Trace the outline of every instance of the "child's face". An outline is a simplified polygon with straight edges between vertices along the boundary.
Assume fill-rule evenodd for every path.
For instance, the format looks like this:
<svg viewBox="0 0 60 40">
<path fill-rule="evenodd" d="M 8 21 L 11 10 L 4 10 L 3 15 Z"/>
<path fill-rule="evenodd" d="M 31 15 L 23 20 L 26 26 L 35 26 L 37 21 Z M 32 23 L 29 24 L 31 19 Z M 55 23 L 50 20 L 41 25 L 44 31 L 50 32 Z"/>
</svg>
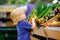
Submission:
<svg viewBox="0 0 60 40">
<path fill-rule="evenodd" d="M 24 13 L 20 15 L 20 20 L 25 20 L 26 18 L 25 13 Z"/>
</svg>

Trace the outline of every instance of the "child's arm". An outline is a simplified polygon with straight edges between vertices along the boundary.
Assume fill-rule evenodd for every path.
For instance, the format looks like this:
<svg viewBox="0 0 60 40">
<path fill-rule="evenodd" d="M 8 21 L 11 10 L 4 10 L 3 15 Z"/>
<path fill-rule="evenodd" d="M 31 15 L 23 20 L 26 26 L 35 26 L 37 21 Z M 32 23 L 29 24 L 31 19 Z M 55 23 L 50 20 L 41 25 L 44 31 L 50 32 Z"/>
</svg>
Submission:
<svg viewBox="0 0 60 40">
<path fill-rule="evenodd" d="M 35 29 L 36 27 L 35 23 L 33 22 L 31 25 L 28 21 L 24 21 L 17 24 L 19 25 L 16 25 L 21 27 L 19 28 L 31 29 Z"/>
<path fill-rule="evenodd" d="M 32 18 L 32 29 L 36 29 L 37 28 L 36 25 L 35 20 L 36 19 Z"/>
</svg>

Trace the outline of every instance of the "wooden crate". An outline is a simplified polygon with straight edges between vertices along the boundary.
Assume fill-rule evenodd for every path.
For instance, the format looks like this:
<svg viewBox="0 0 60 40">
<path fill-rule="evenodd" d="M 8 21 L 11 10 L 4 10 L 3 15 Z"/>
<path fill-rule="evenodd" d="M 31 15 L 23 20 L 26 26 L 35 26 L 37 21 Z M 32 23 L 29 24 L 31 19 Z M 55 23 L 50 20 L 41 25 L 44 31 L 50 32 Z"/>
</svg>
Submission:
<svg viewBox="0 0 60 40">
<path fill-rule="evenodd" d="M 46 22 L 40 25 L 47 27 L 45 26 L 47 26 L 51 23 L 56 20 L 56 17 L 60 16 L 60 13 L 58 13 L 58 14 Z"/>
<path fill-rule="evenodd" d="M 58 40 L 60 40 L 60 31 L 53 30 L 45 29 L 36 29 L 35 31 L 34 29 L 34 34 L 44 37 L 48 38 L 52 38 Z"/>
<path fill-rule="evenodd" d="M 43 28 L 39 29 L 35 29 L 33 34 L 39 35 L 45 37 L 46 37 L 46 36 L 45 32 Z"/>
<path fill-rule="evenodd" d="M 39 40 L 37 38 L 30 36 L 30 39 L 33 40 Z"/>
<path fill-rule="evenodd" d="M 60 31 L 50 30 L 45 30 L 47 35 L 47 37 L 52 38 L 58 40 L 60 40 Z"/>
</svg>

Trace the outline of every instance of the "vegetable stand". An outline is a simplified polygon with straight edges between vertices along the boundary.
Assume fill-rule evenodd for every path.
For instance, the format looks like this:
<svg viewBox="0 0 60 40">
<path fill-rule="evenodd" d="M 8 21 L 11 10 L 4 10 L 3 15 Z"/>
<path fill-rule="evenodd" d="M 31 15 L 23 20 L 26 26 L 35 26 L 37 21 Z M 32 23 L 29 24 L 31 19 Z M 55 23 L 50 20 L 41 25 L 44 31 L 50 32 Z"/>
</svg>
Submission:
<svg viewBox="0 0 60 40">
<path fill-rule="evenodd" d="M 0 40 L 4 40 L 5 38 L 6 40 L 17 40 L 17 30 L 16 30 L 16 27 L 14 27 L 14 25 L 12 25 L 12 21 L 10 20 L 9 15 L 12 10 L 14 10 L 17 6 L 16 5 L 12 8 L 12 6 L 10 5 L 11 8 L 8 8 L 9 7 L 9 5 L 8 6 L 5 5 L 3 8 L 3 5 L 2 6 L 0 6 L 0 12 L 6 12 L 7 13 L 7 18 L 5 18 L 5 19 L 9 19 L 9 20 L 6 20 L 7 21 L 7 25 L 4 26 L 4 27 L 0 27 L 0 31 L 1 33 L 0 33 Z M 35 37 L 36 38 L 36 35 L 39 35 L 37 36 L 38 39 L 41 39 L 42 38 L 42 40 L 45 40 L 46 39 L 47 40 L 47 39 L 50 40 L 50 39 L 53 40 L 53 39 L 60 40 L 60 36 L 59 36 L 60 35 L 60 32 L 59 31 L 49 30 L 48 29 L 44 29 L 44 28 L 38 28 L 39 29 L 33 30 L 35 32 L 33 33 L 33 37 Z M 38 18 L 41 18 L 45 16 L 46 17 L 46 15 L 48 16 L 50 14 L 51 11 L 51 7 L 49 7 L 49 8 L 45 9 L 45 7 L 43 8 L 44 11 L 43 11 L 40 13 L 41 15 L 38 16 L 38 15 L 40 11 L 38 12 L 38 14 L 36 14 L 36 10 L 33 10 L 33 12 L 32 12 L 33 14 L 32 14 L 32 17 L 29 17 L 32 18 L 35 15 L 38 20 Z M 1 22 L 3 20 L 5 21 L 4 19 L 0 20 Z M 45 19 L 44 18 L 42 23 L 44 22 Z M 5 6 L 6 6 L 6 9 L 5 9 Z M 47 13 L 45 14 L 45 13 Z M 2 17 L 2 18 L 4 18 Z M 7 26 L 5 27 L 5 26 Z M 2 8 L 1 7 L 2 7 Z M 45 9 L 45 10 L 44 9 Z M 48 10 L 48 11 L 47 10 Z M 47 12 L 46 11 L 47 11 Z M 43 13 L 42 12 L 43 12 Z M 2 13 L 1 13 L 2 14 Z M 42 14 L 41 13 L 42 13 Z M 40 17 L 41 16 L 41 17 Z M 1 19 L 1 18 L 0 18 Z M 28 19 L 29 20 L 29 19 Z M 10 23 L 11 22 L 11 23 Z M 1 25 L 0 25 L 1 26 Z M 12 38 L 12 39 L 11 39 Z M 43 39 L 44 38 L 44 39 Z"/>
<path fill-rule="evenodd" d="M 39 29 L 36 29 L 34 30 L 33 36 L 34 34 L 40 36 L 40 37 L 45 37 L 47 39 L 48 38 L 48 39 L 51 38 L 52 39 L 60 40 L 60 36 L 59 35 L 60 35 L 60 31 L 56 31 L 56 30 L 49 30 L 49 29 L 39 28 Z M 1 33 L 0 33 L 0 40 L 4 40 L 5 39 L 7 40 L 7 39 L 13 40 L 13 39 L 16 40 L 17 39 L 17 31 L 16 28 L 13 27 L 13 28 L 10 27 L 10 28 L 9 27 L 0 27 L 0 31 Z M 34 36 L 35 37 L 35 36 Z"/>
<path fill-rule="evenodd" d="M 34 30 L 34 31 L 33 35 L 34 34 L 45 37 L 46 39 L 51 38 L 56 40 L 60 40 L 60 36 L 58 35 L 60 35 L 60 31 L 47 29 L 43 28 L 41 28 Z"/>
</svg>

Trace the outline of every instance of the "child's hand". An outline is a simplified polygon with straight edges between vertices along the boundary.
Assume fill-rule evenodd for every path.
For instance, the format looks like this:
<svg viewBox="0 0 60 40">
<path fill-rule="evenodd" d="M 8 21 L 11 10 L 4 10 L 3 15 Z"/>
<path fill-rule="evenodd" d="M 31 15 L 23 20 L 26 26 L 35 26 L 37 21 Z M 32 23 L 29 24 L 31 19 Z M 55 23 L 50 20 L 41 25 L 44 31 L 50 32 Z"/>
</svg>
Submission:
<svg viewBox="0 0 60 40">
<path fill-rule="evenodd" d="M 35 22 L 35 18 L 32 18 L 32 22 Z"/>
<path fill-rule="evenodd" d="M 33 24 L 31 23 L 35 22 L 35 18 L 30 18 L 29 23 Z"/>
<path fill-rule="evenodd" d="M 37 27 L 36 28 L 35 18 L 32 18 L 32 29 L 36 29 Z"/>
</svg>

